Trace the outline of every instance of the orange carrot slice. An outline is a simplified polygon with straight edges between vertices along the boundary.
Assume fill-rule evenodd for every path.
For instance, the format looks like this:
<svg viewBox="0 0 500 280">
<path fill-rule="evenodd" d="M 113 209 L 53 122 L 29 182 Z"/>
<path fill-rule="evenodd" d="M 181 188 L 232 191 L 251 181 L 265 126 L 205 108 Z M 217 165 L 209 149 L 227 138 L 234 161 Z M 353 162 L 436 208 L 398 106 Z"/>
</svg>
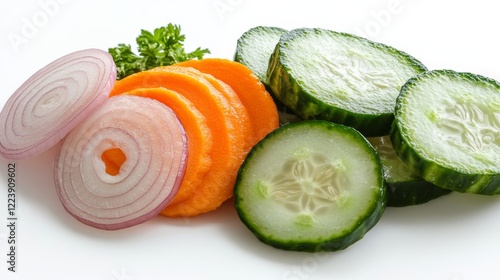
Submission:
<svg viewBox="0 0 500 280">
<path fill-rule="evenodd" d="M 175 112 L 184 128 L 188 139 L 188 145 L 187 164 L 183 180 L 179 190 L 171 203 L 177 203 L 190 197 L 203 182 L 203 178 L 211 166 L 210 152 L 213 144 L 212 139 L 212 135 L 207 123 L 205 116 L 196 108 L 194 104 L 185 97 L 177 92 L 164 88 L 142 88 L 129 91 L 127 94 L 150 98 L 161 102 L 172 109 Z"/>
<path fill-rule="evenodd" d="M 176 67 L 176 70 L 180 72 L 206 79 L 209 82 L 227 99 L 233 112 L 232 114 L 237 117 L 238 125 L 241 129 L 245 143 L 244 150 L 248 152 L 252 148 L 254 144 L 252 140 L 253 134 L 253 129 L 251 121 L 247 110 L 242 103 L 239 97 L 231 87 L 225 83 L 209 74 L 203 73 L 196 69 L 189 67 Z M 157 67 L 150 70 L 153 71 L 162 71 L 166 67 L 171 68 L 176 66 L 164 66 L 162 67 Z"/>
<path fill-rule="evenodd" d="M 211 75 L 229 85 L 235 91 L 244 107 L 247 109 L 253 129 L 253 135 L 250 140 L 254 145 L 270 132 L 279 127 L 279 118 L 276 106 L 271 96 L 266 90 L 264 86 L 251 70 L 243 64 L 228 59 L 218 58 L 206 58 L 198 60 L 190 60 L 174 64 L 177 66 L 191 67 L 203 72 Z"/>
<path fill-rule="evenodd" d="M 210 169 L 203 178 L 203 182 L 192 196 L 177 203 L 172 203 L 161 213 L 167 216 L 172 217 L 182 216 L 191 217 L 214 210 L 233 195 L 233 189 L 238 169 L 246 155 L 244 133 L 239 125 L 238 116 L 234 114 L 234 110 L 224 96 L 209 82 L 200 75 L 189 75 L 179 67 L 163 67 L 161 71 L 154 70 L 139 72 L 116 82 L 110 96 L 112 96 L 140 88 L 164 87 L 178 92 L 192 102 L 197 109 L 206 117 L 208 126 L 212 133 L 213 145 L 210 155 L 212 161 Z"/>
</svg>

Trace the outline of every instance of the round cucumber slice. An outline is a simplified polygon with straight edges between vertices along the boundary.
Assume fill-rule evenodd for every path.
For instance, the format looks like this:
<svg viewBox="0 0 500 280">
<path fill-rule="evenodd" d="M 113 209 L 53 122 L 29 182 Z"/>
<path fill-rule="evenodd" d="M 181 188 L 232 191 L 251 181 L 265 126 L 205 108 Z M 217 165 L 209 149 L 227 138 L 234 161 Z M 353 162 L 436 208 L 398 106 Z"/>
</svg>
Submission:
<svg viewBox="0 0 500 280">
<path fill-rule="evenodd" d="M 394 116 L 395 101 L 403 84 L 410 78 L 427 70 L 423 64 L 411 56 L 392 47 L 349 34 L 321 29 L 301 28 L 290 31 L 281 37 L 272 55 L 268 69 L 268 82 L 273 93 L 286 105 L 304 119 L 322 119 L 350 126 L 358 130 L 364 135 L 369 137 L 388 135 Z"/>
<path fill-rule="evenodd" d="M 269 26 L 256 26 L 243 33 L 237 41 L 235 57 L 235 61 L 242 63 L 254 72 L 264 85 L 267 85 L 267 71 L 270 57 L 274 50 L 274 49 L 280 38 L 287 30 L 279 27 Z"/>
<path fill-rule="evenodd" d="M 267 71 L 270 58 L 281 36 L 288 31 L 280 27 L 268 26 L 256 26 L 244 32 L 237 41 L 237 45 L 235 55 L 235 61 L 243 64 L 253 71 L 254 73 L 264 85 L 266 89 L 272 96 L 277 106 L 280 122 L 281 125 L 302 120 L 293 111 L 280 101 L 276 97 L 269 86 L 267 79 Z"/>
<path fill-rule="evenodd" d="M 333 251 L 346 248 L 363 237 L 379 220 L 385 208 L 386 194 L 380 160 L 375 150 L 361 134 L 353 128 L 320 120 L 312 120 L 286 124 L 268 135 L 251 150 L 239 171 L 235 188 L 235 206 L 241 220 L 253 233 L 261 241 L 276 248 L 299 251 Z"/>
<path fill-rule="evenodd" d="M 396 153 L 394 149 L 389 136 L 383 136 L 381 137 L 373 137 L 367 138 L 377 151 L 380 157 L 384 172 L 384 176 L 387 189 L 387 207 L 402 207 L 422 204 L 452 192 L 446 189 L 440 188 L 418 176 L 416 171 L 403 162 Z"/>
<path fill-rule="evenodd" d="M 437 186 L 455 191 L 491 195 L 500 194 L 500 83 L 489 78 L 469 73 L 461 73 L 450 70 L 433 70 L 425 73 L 411 79 L 405 84 L 397 101 L 394 124 L 391 133 L 391 139 L 397 154 L 409 165 L 419 172 L 421 177 Z"/>
</svg>

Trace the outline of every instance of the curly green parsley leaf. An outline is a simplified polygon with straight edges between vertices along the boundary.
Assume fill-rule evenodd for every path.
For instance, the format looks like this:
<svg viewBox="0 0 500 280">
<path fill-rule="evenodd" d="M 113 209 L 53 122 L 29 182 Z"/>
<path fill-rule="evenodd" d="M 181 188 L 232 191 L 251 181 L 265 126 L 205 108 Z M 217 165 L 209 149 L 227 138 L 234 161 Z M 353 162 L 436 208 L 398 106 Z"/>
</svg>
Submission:
<svg viewBox="0 0 500 280">
<path fill-rule="evenodd" d="M 117 79 L 121 79 L 131 74 L 161 66 L 166 66 L 174 64 L 178 62 L 194 59 L 202 59 L 204 55 L 211 52 L 207 49 L 202 49 L 199 47 L 192 52 L 186 53 L 184 49 L 184 45 L 185 35 L 181 34 L 181 29 L 179 25 L 174 25 L 170 23 L 166 26 L 157 28 L 152 33 L 146 30 L 141 30 L 141 34 L 136 39 L 139 54 L 134 53 L 130 45 L 126 44 L 118 44 L 118 46 L 113 48 L 109 48 L 108 52 L 113 56 L 117 69 Z"/>
</svg>

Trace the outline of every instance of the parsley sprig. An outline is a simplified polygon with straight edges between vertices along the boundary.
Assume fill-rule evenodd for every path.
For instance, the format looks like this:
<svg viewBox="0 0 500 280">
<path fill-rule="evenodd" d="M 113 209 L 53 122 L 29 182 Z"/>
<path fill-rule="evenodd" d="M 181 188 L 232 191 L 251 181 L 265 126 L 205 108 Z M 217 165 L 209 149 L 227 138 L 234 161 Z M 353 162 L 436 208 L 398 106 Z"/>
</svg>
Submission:
<svg viewBox="0 0 500 280">
<path fill-rule="evenodd" d="M 134 52 L 129 44 L 119 44 L 114 48 L 109 48 L 108 52 L 111 54 L 117 67 L 117 79 L 121 79 L 134 73 L 150 69 L 155 67 L 171 65 L 175 63 L 192 59 L 202 59 L 204 55 L 211 52 L 207 49 L 203 49 L 199 47 L 192 52 L 186 53 L 184 49 L 184 45 L 185 35 L 181 34 L 181 29 L 179 25 L 175 25 L 170 23 L 167 26 L 156 28 L 152 33 L 146 30 L 141 30 L 141 34 L 136 39 L 139 55 Z"/>
</svg>

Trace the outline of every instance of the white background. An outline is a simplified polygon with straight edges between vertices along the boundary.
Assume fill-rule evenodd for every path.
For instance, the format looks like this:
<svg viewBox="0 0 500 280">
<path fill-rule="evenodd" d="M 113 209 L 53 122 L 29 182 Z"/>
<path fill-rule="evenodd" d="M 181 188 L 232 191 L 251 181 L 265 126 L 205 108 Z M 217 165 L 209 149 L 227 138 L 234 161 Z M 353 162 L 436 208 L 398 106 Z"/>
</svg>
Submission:
<svg viewBox="0 0 500 280">
<path fill-rule="evenodd" d="M 398 279 L 461 280 L 500 279 L 500 202 L 498 198 L 453 193 L 424 205 L 387 210 L 379 223 L 360 241 L 343 251 L 324 254 L 315 254 L 281 251 L 260 243 L 240 222 L 230 201 L 215 212 L 190 219 L 170 219 L 159 217 L 133 228 L 111 232 L 94 229 L 79 223 L 64 211 L 55 193 L 52 176 L 52 166 L 57 146 L 36 158 L 17 162 L 17 273 L 7 271 L 7 173 L 8 160 L 0 159 L 0 279 L 105 280 L 178 279 Z M 467 1 L 394 0 L 360 1 L 274 1 L 270 0 L 110 1 L 43 0 L 35 1 L 2 0 L 0 7 L 0 107 L 4 104 L 12 92 L 34 72 L 56 58 L 72 51 L 92 47 L 106 49 L 121 43 L 133 43 L 141 29 L 152 29 L 170 23 L 180 24 L 187 37 L 186 46 L 188 51 L 199 46 L 209 48 L 213 57 L 233 58 L 237 38 L 246 30 L 257 25 L 272 25 L 290 29 L 300 27 L 320 27 L 357 34 L 404 50 L 419 59 L 430 69 L 446 68 L 480 74 L 500 80 L 500 48 L 498 37 L 500 22 L 496 2 L 483 0 Z"/>
</svg>

